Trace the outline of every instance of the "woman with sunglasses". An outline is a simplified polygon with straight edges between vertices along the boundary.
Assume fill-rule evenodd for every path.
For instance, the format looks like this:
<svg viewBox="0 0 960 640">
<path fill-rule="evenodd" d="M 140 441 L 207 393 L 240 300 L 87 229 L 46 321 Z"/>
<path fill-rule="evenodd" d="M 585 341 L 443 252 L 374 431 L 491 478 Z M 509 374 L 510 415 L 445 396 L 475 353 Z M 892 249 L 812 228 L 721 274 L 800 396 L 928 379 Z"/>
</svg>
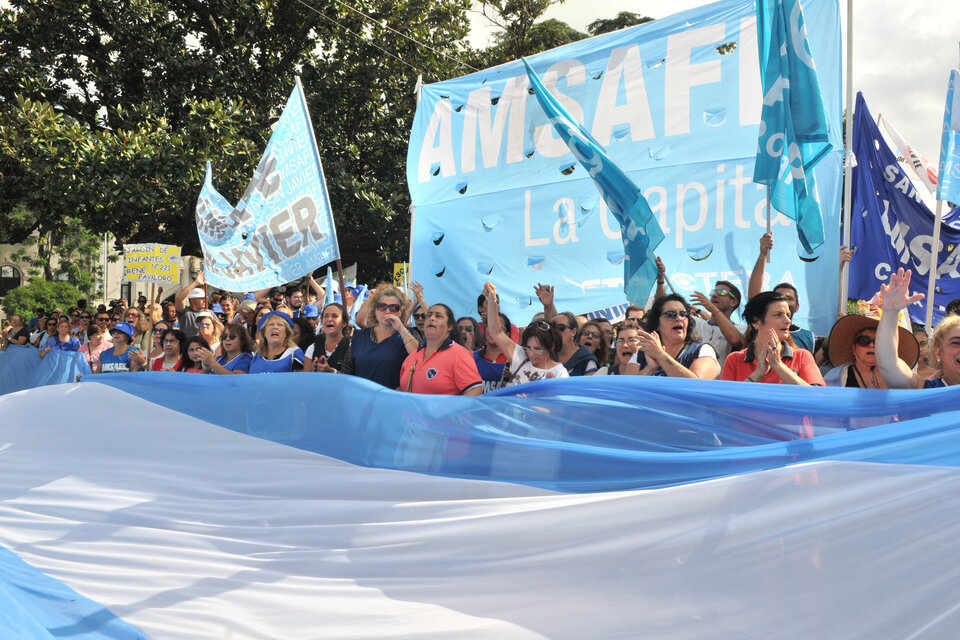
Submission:
<svg viewBox="0 0 960 640">
<path fill-rule="evenodd" d="M 482 344 L 479 325 L 475 319 L 466 315 L 456 321 L 456 331 L 454 336 L 454 340 L 469 351 L 472 352 L 478 349 Z"/>
<path fill-rule="evenodd" d="M 638 330 L 639 350 L 632 358 L 626 373 L 631 374 L 707 379 L 715 379 L 720 370 L 715 351 L 712 346 L 699 342 L 690 322 L 691 308 L 682 296 L 671 294 L 657 299 L 643 318 L 643 328 Z"/>
<path fill-rule="evenodd" d="M 33 347 L 42 348 L 50 338 L 57 336 L 57 317 L 49 317 L 44 324 L 44 331 L 39 334 L 39 335 L 33 343 Z"/>
<path fill-rule="evenodd" d="M 570 376 L 592 375 L 599 367 L 597 356 L 588 349 L 577 344 L 575 340 L 579 329 L 575 316 L 570 312 L 562 312 L 553 317 L 552 322 L 561 338 L 561 345 L 557 355 L 557 360 L 563 363 Z"/>
<path fill-rule="evenodd" d="M 504 387 L 544 379 L 570 377 L 566 367 L 556 360 L 561 342 L 561 338 L 556 328 L 545 321 L 537 320 L 526 327 L 521 337 L 521 344 L 515 343 L 505 332 L 501 323 L 496 288 L 491 282 L 486 282 L 484 289 L 487 305 L 487 319 L 489 324 L 486 328 L 508 360 L 508 373 L 504 374 L 505 378 Z"/>
<path fill-rule="evenodd" d="M 203 350 L 200 355 L 204 372 L 221 375 L 245 374 L 249 372 L 254 346 L 253 342 L 242 323 L 226 323 L 219 347 L 216 354 L 210 349 Z"/>
<path fill-rule="evenodd" d="M 146 363 L 146 357 L 139 348 L 131 343 L 135 333 L 135 329 L 131 324 L 124 322 L 117 322 L 109 331 L 113 345 L 112 349 L 100 352 L 98 367 L 93 369 L 94 373 L 115 373 L 133 371 L 140 371 Z"/>
<path fill-rule="evenodd" d="M 148 357 L 148 370 L 155 370 L 153 367 L 154 361 L 164 355 L 164 353 L 162 341 L 165 333 L 168 329 L 173 328 L 169 323 L 163 320 L 158 320 L 153 325 L 151 331 L 151 338 L 152 347 Z"/>
<path fill-rule="evenodd" d="M 876 336 L 879 319 L 861 315 L 847 315 L 838 320 L 831 330 L 828 342 L 829 361 L 837 368 L 830 371 L 825 378 L 829 386 L 838 386 L 858 388 L 889 388 L 878 369 L 876 354 Z M 898 327 L 898 357 L 908 369 L 912 369 L 919 357 L 919 345 L 911 332 L 903 327 Z"/>
<path fill-rule="evenodd" d="M 747 348 L 730 354 L 725 361 L 720 378 L 726 380 L 784 384 L 824 386 L 824 382 L 813 355 L 807 350 L 797 347 L 790 332 L 792 314 L 786 297 L 780 293 L 766 290 L 750 298 L 743 311 L 743 316 L 748 325 L 744 338 Z"/>
<path fill-rule="evenodd" d="M 610 350 L 608 346 L 608 341 L 600 325 L 593 321 L 587 321 L 580 329 L 577 339 L 577 343 L 582 347 L 593 353 L 597 360 L 599 366 L 603 367 L 609 363 L 610 359 Z"/>
<path fill-rule="evenodd" d="M 350 348 L 351 339 L 346 334 L 348 325 L 346 308 L 341 303 L 332 302 L 323 307 L 320 318 L 319 333 L 305 353 L 305 369 L 316 372 L 337 373 L 343 370 L 346 360 L 352 358 Z"/>
<path fill-rule="evenodd" d="M 389 284 L 382 284 L 372 291 L 364 305 L 369 311 L 365 320 L 367 327 L 357 331 L 351 343 L 352 363 L 343 367 L 342 371 L 371 380 L 391 389 L 398 389 L 400 385 L 400 369 L 408 355 L 417 351 L 420 342 L 408 330 L 401 315 L 406 307 L 405 297 L 400 290 Z"/>
<path fill-rule="evenodd" d="M 156 339 L 161 348 L 161 356 L 151 360 L 150 371 L 179 371 L 182 363 L 181 354 L 182 346 L 185 341 L 185 336 L 180 330 L 167 328 Z"/>
<path fill-rule="evenodd" d="M 42 360 L 51 350 L 68 351 L 79 351 L 80 345 L 79 340 L 70 333 L 71 329 L 71 322 L 69 317 L 65 315 L 60 317 L 57 323 L 57 335 L 49 338 L 40 350 L 38 355 Z"/>
</svg>

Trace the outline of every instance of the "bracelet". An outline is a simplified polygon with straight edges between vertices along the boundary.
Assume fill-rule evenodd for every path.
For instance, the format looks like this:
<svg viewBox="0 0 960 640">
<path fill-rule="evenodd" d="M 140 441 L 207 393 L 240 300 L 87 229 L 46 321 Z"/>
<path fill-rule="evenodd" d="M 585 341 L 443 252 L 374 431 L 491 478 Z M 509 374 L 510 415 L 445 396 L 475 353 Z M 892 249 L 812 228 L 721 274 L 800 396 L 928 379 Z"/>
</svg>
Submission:
<svg viewBox="0 0 960 640">
<path fill-rule="evenodd" d="M 657 284 L 664 284 L 665 282 L 664 280 L 658 279 L 657 282 Z"/>
</svg>

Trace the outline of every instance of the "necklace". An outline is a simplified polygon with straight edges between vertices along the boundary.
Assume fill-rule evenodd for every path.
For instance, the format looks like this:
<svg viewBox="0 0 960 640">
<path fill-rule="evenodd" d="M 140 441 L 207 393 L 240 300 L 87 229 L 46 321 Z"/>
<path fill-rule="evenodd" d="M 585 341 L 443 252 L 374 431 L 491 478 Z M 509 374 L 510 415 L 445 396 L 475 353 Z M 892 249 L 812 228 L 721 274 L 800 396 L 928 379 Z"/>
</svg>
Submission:
<svg viewBox="0 0 960 640">
<path fill-rule="evenodd" d="M 879 388 L 879 384 L 877 380 L 875 368 L 871 368 L 871 383 L 872 384 L 868 385 L 856 365 L 854 363 L 853 368 L 854 372 L 859 381 L 861 388 L 869 388 L 871 387 L 877 389 Z"/>
</svg>

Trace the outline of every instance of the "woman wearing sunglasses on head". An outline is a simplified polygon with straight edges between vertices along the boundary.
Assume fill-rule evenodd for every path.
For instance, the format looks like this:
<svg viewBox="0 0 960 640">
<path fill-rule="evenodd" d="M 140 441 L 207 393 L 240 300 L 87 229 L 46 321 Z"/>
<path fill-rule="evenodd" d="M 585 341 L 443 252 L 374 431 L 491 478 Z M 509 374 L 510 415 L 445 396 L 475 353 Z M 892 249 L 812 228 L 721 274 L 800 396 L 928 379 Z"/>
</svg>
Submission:
<svg viewBox="0 0 960 640">
<path fill-rule="evenodd" d="M 202 352 L 201 357 L 204 371 L 220 375 L 241 374 L 248 374 L 252 358 L 252 353 L 255 347 L 242 323 L 226 323 L 216 354 L 213 350 L 208 349 Z"/>
<path fill-rule="evenodd" d="M 487 305 L 487 315 L 488 325 L 485 329 L 493 338 L 509 363 L 505 377 L 504 387 L 544 379 L 570 377 L 567 369 L 556 360 L 561 342 L 557 329 L 545 321 L 537 320 L 526 327 L 521 337 L 521 344 L 517 344 L 505 333 L 501 324 L 496 289 L 492 282 L 486 282 L 484 289 Z"/>
<path fill-rule="evenodd" d="M 749 345 L 746 349 L 734 352 L 727 357 L 722 370 L 721 379 L 725 380 L 802 385 L 806 386 L 813 385 L 824 386 L 824 382 L 813 355 L 807 350 L 797 347 L 790 333 L 791 314 L 786 297 L 777 292 L 765 291 L 750 298 L 743 311 L 743 318 L 749 324 L 743 340 Z"/>
<path fill-rule="evenodd" d="M 369 310 L 365 319 L 367 327 L 356 332 L 351 343 L 352 360 L 349 364 L 345 363 L 342 372 L 359 376 L 378 383 L 391 389 L 398 389 L 400 385 L 400 369 L 407 356 L 418 349 L 420 343 L 405 326 L 402 314 L 406 306 L 405 297 L 400 290 L 389 284 L 380 284 L 370 295 L 361 310 L 365 307 Z"/>
<path fill-rule="evenodd" d="M 699 342 L 695 332 L 690 325 L 691 308 L 682 296 L 671 294 L 657 299 L 643 318 L 643 327 L 637 332 L 639 351 L 632 357 L 625 373 L 632 374 L 709 379 L 716 379 L 720 369 L 715 351 L 712 346 Z"/>
</svg>

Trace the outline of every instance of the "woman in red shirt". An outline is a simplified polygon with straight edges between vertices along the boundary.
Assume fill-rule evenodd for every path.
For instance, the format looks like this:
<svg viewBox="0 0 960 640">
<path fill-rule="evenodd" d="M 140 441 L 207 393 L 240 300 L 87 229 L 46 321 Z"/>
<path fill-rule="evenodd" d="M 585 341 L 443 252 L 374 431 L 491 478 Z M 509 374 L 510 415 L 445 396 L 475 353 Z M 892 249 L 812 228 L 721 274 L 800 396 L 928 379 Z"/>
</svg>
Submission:
<svg viewBox="0 0 960 640">
<path fill-rule="evenodd" d="M 722 380 L 825 386 L 814 358 L 810 352 L 796 346 L 790 334 L 791 316 L 787 300 L 781 293 L 766 291 L 753 296 L 744 308 L 743 318 L 749 324 L 743 340 L 749 345 L 746 349 L 731 353 L 725 361 L 721 375 Z"/>
</svg>

